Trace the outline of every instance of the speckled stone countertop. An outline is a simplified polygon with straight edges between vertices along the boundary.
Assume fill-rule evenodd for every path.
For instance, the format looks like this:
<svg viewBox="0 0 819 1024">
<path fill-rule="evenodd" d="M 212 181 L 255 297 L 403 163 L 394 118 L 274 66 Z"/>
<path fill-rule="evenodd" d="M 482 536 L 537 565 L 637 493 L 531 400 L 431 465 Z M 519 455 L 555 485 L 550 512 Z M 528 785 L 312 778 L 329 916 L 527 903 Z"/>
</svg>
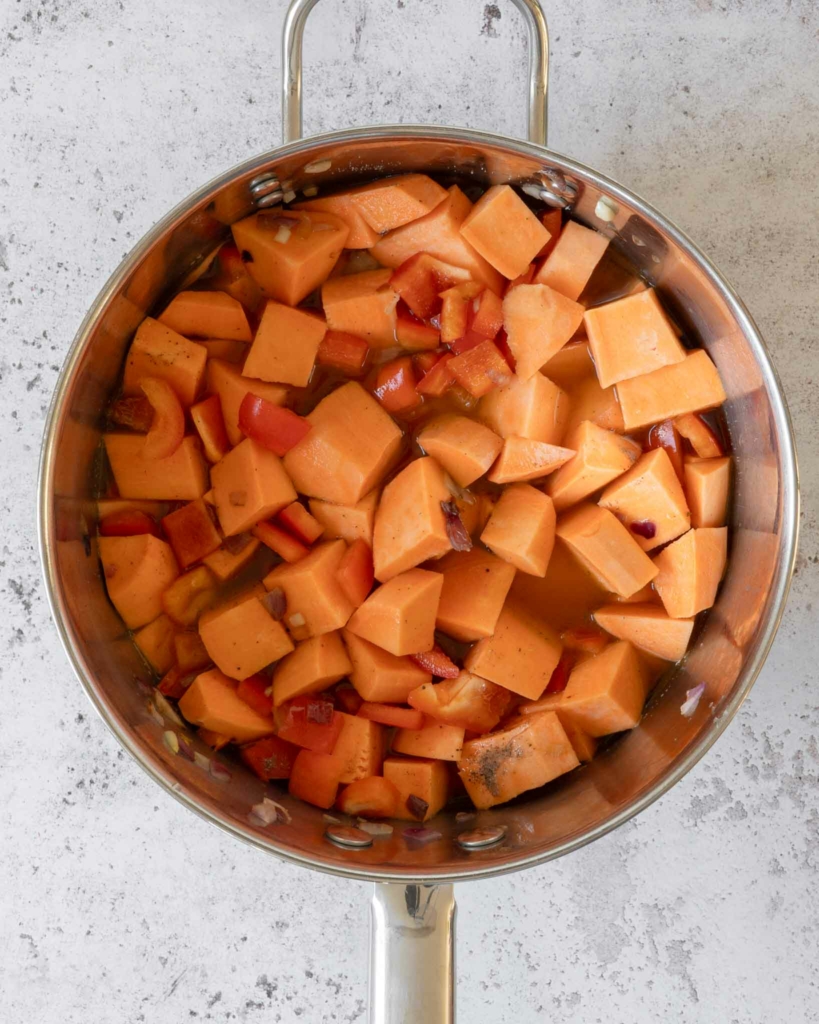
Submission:
<svg viewBox="0 0 819 1024">
<path fill-rule="evenodd" d="M 185 1021 L 365 1021 L 368 886 L 305 872 L 243 847 L 168 799 L 123 753 L 90 708 L 57 643 L 40 582 L 34 526 L 35 474 L 44 416 L 57 373 L 82 316 L 121 257 L 163 212 L 203 181 L 279 140 L 279 40 L 284 0 L 141 0 L 2 0 L 0 6 L 0 494 L 3 524 L 0 561 L 0 1020 L 5 1024 L 181 1024 Z M 481 1024 L 501 1022 L 763 1024 L 819 1022 L 819 687 L 817 486 L 819 398 L 819 6 L 811 0 L 552 0 L 551 146 L 624 182 L 674 219 L 715 259 L 745 298 L 773 352 L 800 436 L 804 498 L 802 550 L 787 613 L 765 670 L 726 736 L 672 792 L 623 828 L 569 858 L 520 875 L 459 887 L 458 1021 Z M 306 124 L 309 131 L 398 120 L 465 124 L 517 135 L 524 126 L 525 33 L 513 6 L 468 0 L 337 0 L 318 7 L 306 38 Z"/>
</svg>

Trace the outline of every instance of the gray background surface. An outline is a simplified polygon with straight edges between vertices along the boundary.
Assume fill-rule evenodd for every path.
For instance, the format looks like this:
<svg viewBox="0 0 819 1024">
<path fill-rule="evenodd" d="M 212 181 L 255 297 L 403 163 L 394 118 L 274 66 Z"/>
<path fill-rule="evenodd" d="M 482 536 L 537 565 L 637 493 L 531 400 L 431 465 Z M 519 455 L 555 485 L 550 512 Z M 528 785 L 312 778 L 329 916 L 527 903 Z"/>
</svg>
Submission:
<svg viewBox="0 0 819 1024">
<path fill-rule="evenodd" d="M 60 364 L 86 308 L 123 255 L 163 212 L 206 179 L 278 142 L 279 37 L 284 0 L 0 0 L 0 646 L 0 1020 L 14 1024 L 181 1024 L 185 1021 L 365 1021 L 367 887 L 282 865 L 223 836 L 163 795 L 123 754 L 90 709 L 57 644 L 42 592 L 34 536 L 35 471 L 45 412 Z M 620 179 L 677 221 L 721 266 L 746 299 L 772 349 L 798 428 L 805 500 L 801 556 L 787 614 L 766 669 L 728 734 L 681 784 L 634 822 L 568 859 L 514 877 L 459 887 L 459 1022 L 764 1024 L 819 1021 L 819 748 L 816 529 L 819 289 L 819 4 L 809 0 L 556 0 L 548 4 L 553 50 L 551 146 Z M 370 122 L 407 121 L 463 124 L 518 135 L 524 128 L 525 36 L 520 18 L 507 1 L 487 6 L 476 0 L 326 0 L 310 21 L 306 44 L 306 126 L 311 132 Z"/>
</svg>

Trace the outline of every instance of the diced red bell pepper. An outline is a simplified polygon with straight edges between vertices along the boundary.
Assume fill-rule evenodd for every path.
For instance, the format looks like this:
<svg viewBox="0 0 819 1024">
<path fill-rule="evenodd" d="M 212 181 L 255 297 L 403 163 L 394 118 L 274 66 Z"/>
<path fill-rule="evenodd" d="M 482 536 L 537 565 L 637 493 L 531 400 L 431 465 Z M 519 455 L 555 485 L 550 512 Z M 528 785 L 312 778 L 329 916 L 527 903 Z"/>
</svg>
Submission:
<svg viewBox="0 0 819 1024">
<path fill-rule="evenodd" d="M 565 689 L 568 683 L 571 672 L 576 662 L 576 657 L 575 653 L 569 650 L 564 650 L 561 655 L 560 659 L 551 676 L 550 680 L 545 689 L 544 694 L 551 694 L 561 692 Z"/>
<path fill-rule="evenodd" d="M 441 358 L 443 353 L 436 351 L 425 351 L 414 354 L 413 361 L 417 374 L 421 377 L 430 371 L 432 368 Z"/>
<path fill-rule="evenodd" d="M 258 396 L 248 393 L 241 403 L 239 413 L 239 427 L 243 433 L 282 457 L 303 439 L 311 431 L 311 423 L 288 409 L 276 405 Z"/>
<path fill-rule="evenodd" d="M 174 644 L 177 666 L 185 672 L 199 672 L 211 665 L 212 661 L 198 633 L 194 631 L 184 631 L 177 634 L 174 638 Z"/>
<path fill-rule="evenodd" d="M 485 289 L 472 303 L 469 331 L 486 339 L 493 340 L 503 327 L 503 316 L 502 301 L 500 297 L 489 289 Z"/>
<path fill-rule="evenodd" d="M 134 510 L 123 510 L 111 513 L 100 520 L 98 527 L 100 535 L 104 537 L 115 536 L 132 536 L 158 533 L 157 525 L 153 518 L 142 511 Z"/>
<path fill-rule="evenodd" d="M 592 626 L 570 628 L 561 635 L 562 642 L 567 649 L 595 655 L 600 653 L 609 643 L 609 636 L 598 627 Z"/>
<path fill-rule="evenodd" d="M 254 536 L 288 563 L 297 562 L 309 554 L 309 548 L 291 534 L 274 523 L 269 521 L 264 521 L 256 524 L 251 531 Z"/>
<path fill-rule="evenodd" d="M 481 397 L 497 386 L 508 383 L 512 379 L 513 374 L 498 348 L 492 341 L 486 340 L 468 351 L 454 357 L 448 367 L 458 383 L 474 397 Z"/>
<path fill-rule="evenodd" d="M 184 505 L 162 519 L 162 525 L 181 568 L 186 569 L 213 552 L 220 546 L 222 539 L 214 523 L 209 506 L 201 498 Z"/>
<path fill-rule="evenodd" d="M 415 387 L 419 394 L 430 397 L 440 397 L 455 383 L 456 377 L 448 367 L 454 357 L 453 353 L 445 353 L 438 361 L 425 375 Z"/>
<path fill-rule="evenodd" d="M 562 212 L 558 209 L 549 209 L 541 214 L 540 220 L 543 225 L 550 233 L 550 238 L 537 255 L 539 259 L 543 260 L 549 255 L 554 248 L 559 238 L 562 228 Z"/>
<path fill-rule="evenodd" d="M 432 651 L 411 655 L 412 660 L 424 670 L 429 672 L 435 677 L 448 679 L 455 678 L 460 674 L 461 670 L 436 643 Z"/>
<path fill-rule="evenodd" d="M 356 781 L 345 787 L 338 797 L 337 806 L 342 813 L 369 818 L 393 817 L 398 807 L 400 796 L 397 787 L 389 780 L 381 776 L 371 776 Z"/>
<path fill-rule="evenodd" d="M 324 532 L 324 526 L 315 519 L 301 503 L 297 501 L 288 506 L 278 514 L 276 518 L 281 525 L 298 539 L 308 545 L 314 543 Z"/>
<path fill-rule="evenodd" d="M 220 750 L 231 742 L 231 738 L 228 736 L 209 729 L 201 728 L 198 731 L 198 735 L 202 741 L 216 751 Z"/>
<path fill-rule="evenodd" d="M 341 711 L 350 715 L 356 715 L 363 702 L 363 700 L 356 690 L 351 687 L 338 687 L 334 692 L 333 695 L 336 706 Z"/>
<path fill-rule="evenodd" d="M 154 410 L 148 399 L 143 396 L 128 396 L 116 400 L 112 405 L 109 411 L 109 419 L 117 425 L 126 427 L 138 432 L 147 433 L 151 426 L 154 415 Z"/>
<path fill-rule="evenodd" d="M 411 708 L 404 708 L 393 705 L 371 702 L 363 702 L 358 712 L 358 716 L 374 721 L 387 726 L 415 730 L 422 729 L 424 717 L 421 712 Z"/>
<path fill-rule="evenodd" d="M 392 414 L 398 414 L 406 412 L 420 404 L 421 398 L 416 389 L 416 379 L 411 357 L 403 356 L 384 364 L 378 371 L 375 383 L 374 393 L 386 411 Z"/>
<path fill-rule="evenodd" d="M 240 748 L 239 753 L 241 759 L 263 781 L 290 779 L 294 762 L 300 749 L 276 736 L 268 736 Z"/>
<path fill-rule="evenodd" d="M 221 400 L 217 393 L 190 407 L 191 417 L 194 425 L 202 441 L 205 457 L 211 463 L 216 463 L 228 453 L 230 447 L 221 407 Z"/>
<path fill-rule="evenodd" d="M 330 701 L 310 695 L 295 698 L 276 709 L 277 733 L 281 738 L 298 746 L 322 753 L 332 753 L 343 725 L 343 718 Z"/>
<path fill-rule="evenodd" d="M 336 573 L 336 577 L 341 588 L 354 606 L 358 608 L 365 601 L 373 587 L 374 579 L 374 567 L 372 550 L 363 538 L 357 538 L 347 549 L 340 560 Z"/>
<path fill-rule="evenodd" d="M 154 411 L 154 416 L 143 447 L 144 458 L 159 460 L 170 456 L 178 449 L 184 439 L 185 427 L 185 417 L 182 405 L 174 390 L 166 380 L 159 378 L 145 377 L 140 380 L 140 386 Z"/>
<path fill-rule="evenodd" d="M 680 481 L 684 482 L 684 452 L 681 437 L 673 421 L 667 420 L 650 427 L 643 448 L 647 451 L 661 447 L 665 449 Z"/>
<path fill-rule="evenodd" d="M 193 626 L 201 614 L 212 602 L 216 593 L 216 584 L 214 576 L 206 566 L 200 566 L 181 575 L 163 592 L 161 600 L 163 610 L 176 624 L 188 627 Z"/>
<path fill-rule="evenodd" d="M 724 455 L 723 448 L 716 434 L 700 414 L 685 414 L 675 419 L 674 423 L 679 433 L 690 443 L 699 458 L 714 458 Z"/>
<path fill-rule="evenodd" d="M 272 715 L 272 696 L 270 690 L 272 684 L 269 678 L 258 673 L 240 681 L 236 690 L 236 695 L 255 711 L 259 714 L 268 717 Z"/>
<path fill-rule="evenodd" d="M 344 771 L 345 763 L 343 759 L 326 753 L 315 752 L 311 750 L 301 750 L 296 757 L 291 770 L 288 789 L 290 794 L 325 810 L 330 808 L 335 801 L 341 776 Z"/>
<path fill-rule="evenodd" d="M 440 343 L 440 331 L 432 324 L 423 322 L 415 317 L 399 302 L 396 312 L 396 336 L 398 344 L 403 348 L 414 351 L 423 351 L 437 348 Z"/>
<path fill-rule="evenodd" d="M 158 685 L 158 691 L 165 696 L 177 700 L 181 698 L 195 678 L 197 673 L 182 669 L 179 665 L 173 667 L 167 672 Z"/>
<path fill-rule="evenodd" d="M 369 346 L 365 340 L 355 335 L 340 331 L 328 330 L 319 346 L 316 358 L 317 364 L 334 368 L 350 376 L 361 376 L 364 372 L 370 353 Z"/>
<path fill-rule="evenodd" d="M 441 341 L 446 344 L 452 344 L 465 336 L 467 330 L 471 301 L 479 295 L 482 289 L 482 285 L 470 281 L 452 287 L 441 293 L 442 305 L 440 317 Z"/>
<path fill-rule="evenodd" d="M 410 257 L 394 271 L 390 280 L 390 285 L 399 295 L 412 313 L 421 320 L 426 320 L 435 315 L 441 308 L 441 301 L 439 295 L 442 291 L 468 279 L 469 275 L 467 271 L 447 264 L 426 253 L 417 253 Z"/>
</svg>

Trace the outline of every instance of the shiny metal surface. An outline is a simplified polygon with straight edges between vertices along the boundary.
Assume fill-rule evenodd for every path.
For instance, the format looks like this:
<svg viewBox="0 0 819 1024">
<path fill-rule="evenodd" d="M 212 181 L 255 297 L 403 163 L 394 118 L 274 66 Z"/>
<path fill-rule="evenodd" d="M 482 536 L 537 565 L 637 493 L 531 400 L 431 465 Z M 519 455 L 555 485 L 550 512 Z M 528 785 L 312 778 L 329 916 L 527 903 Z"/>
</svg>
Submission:
<svg viewBox="0 0 819 1024">
<path fill-rule="evenodd" d="M 373 841 L 373 837 L 365 831 L 354 827 L 339 825 L 330 825 L 325 832 L 326 838 L 330 841 L 340 846 L 356 849 L 366 848 L 372 845 Z"/>
<path fill-rule="evenodd" d="M 502 826 L 488 826 L 486 827 L 463 832 L 459 834 L 456 841 L 461 848 L 467 850 L 474 850 L 481 849 L 498 844 L 503 840 L 507 832 Z"/>
<path fill-rule="evenodd" d="M 452 1024 L 455 1018 L 454 948 L 455 900 L 452 885 L 419 885 L 375 884 L 371 905 L 371 942 L 369 1018 L 370 1024 Z"/>
</svg>

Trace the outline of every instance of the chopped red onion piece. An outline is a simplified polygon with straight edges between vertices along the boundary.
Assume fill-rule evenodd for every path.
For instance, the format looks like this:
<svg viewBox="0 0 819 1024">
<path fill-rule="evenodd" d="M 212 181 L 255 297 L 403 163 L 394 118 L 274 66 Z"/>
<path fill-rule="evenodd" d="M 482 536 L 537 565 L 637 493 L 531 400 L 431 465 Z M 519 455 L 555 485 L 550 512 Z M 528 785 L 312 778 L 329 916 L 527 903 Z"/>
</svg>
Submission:
<svg viewBox="0 0 819 1024">
<path fill-rule="evenodd" d="M 654 538 L 657 530 L 656 525 L 653 521 L 649 520 L 631 522 L 630 527 L 632 533 L 645 539 L 649 540 Z"/>
<path fill-rule="evenodd" d="M 166 747 L 174 754 L 178 754 L 180 748 L 178 736 L 173 730 L 166 730 L 163 734 L 163 741 Z"/>
<path fill-rule="evenodd" d="M 238 554 L 245 549 L 252 539 L 251 534 L 244 532 L 236 535 L 224 538 L 223 542 L 223 546 L 229 553 L 234 555 Z"/>
<path fill-rule="evenodd" d="M 477 817 L 475 812 L 466 812 L 462 811 L 455 814 L 455 819 L 457 823 L 464 823 L 473 820 Z"/>
<path fill-rule="evenodd" d="M 428 802 L 419 797 L 414 794 L 410 794 L 406 800 L 406 806 L 410 813 L 418 819 L 422 821 L 428 810 L 429 806 Z"/>
<path fill-rule="evenodd" d="M 318 699 L 308 701 L 305 708 L 306 718 L 307 721 L 315 724 L 329 724 L 332 720 L 334 710 L 334 706 L 332 702 Z"/>
<path fill-rule="evenodd" d="M 210 762 L 210 773 L 213 778 L 221 782 L 229 782 L 232 778 L 232 774 L 226 767 L 216 760 L 215 759 Z"/>
<path fill-rule="evenodd" d="M 452 547 L 456 551 L 466 552 L 472 550 L 472 541 L 460 517 L 459 511 L 455 503 L 442 501 L 441 506 L 444 515 L 447 534 Z"/>
<path fill-rule="evenodd" d="M 158 710 L 152 699 L 146 702 L 146 709 L 149 715 L 156 724 L 163 725 L 165 724 L 165 720 Z"/>
<path fill-rule="evenodd" d="M 275 587 L 262 598 L 261 602 L 265 609 L 271 616 L 275 620 L 280 621 L 283 617 L 286 611 L 286 598 L 283 589 L 279 587 Z"/>
<path fill-rule="evenodd" d="M 157 710 L 165 717 L 180 727 L 184 727 L 185 723 L 182 718 L 178 715 L 168 700 L 163 694 L 156 690 L 153 699 Z"/>
<path fill-rule="evenodd" d="M 273 824 L 289 824 L 292 819 L 288 811 L 281 805 L 270 799 L 265 797 L 261 803 L 252 806 L 251 813 L 266 825 Z"/>
<path fill-rule="evenodd" d="M 427 843 L 442 838 L 442 834 L 433 829 L 422 827 L 410 827 L 403 830 L 403 835 L 406 839 L 419 844 Z"/>
<path fill-rule="evenodd" d="M 343 820 L 326 813 L 322 815 L 322 819 L 326 822 L 332 824 L 341 824 Z"/>
<path fill-rule="evenodd" d="M 194 750 L 192 745 L 188 739 L 183 735 L 178 735 L 179 753 L 189 761 L 194 761 Z"/>
<path fill-rule="evenodd" d="M 462 500 L 467 504 L 471 505 L 475 503 L 477 499 L 471 491 L 458 485 L 451 476 L 445 473 L 445 483 L 448 489 L 453 496 Z"/>
<path fill-rule="evenodd" d="M 201 769 L 208 771 L 210 766 L 211 760 L 210 758 L 198 751 L 194 751 L 193 758 L 195 764 Z"/>
<path fill-rule="evenodd" d="M 357 823 L 357 827 L 373 836 L 387 836 L 393 833 L 395 827 L 382 822 L 378 822 L 368 821 L 364 819 L 360 819 Z"/>
<path fill-rule="evenodd" d="M 682 704 L 680 709 L 681 713 L 684 717 L 692 717 L 696 710 L 706 687 L 704 682 L 686 691 L 686 701 Z"/>
</svg>

